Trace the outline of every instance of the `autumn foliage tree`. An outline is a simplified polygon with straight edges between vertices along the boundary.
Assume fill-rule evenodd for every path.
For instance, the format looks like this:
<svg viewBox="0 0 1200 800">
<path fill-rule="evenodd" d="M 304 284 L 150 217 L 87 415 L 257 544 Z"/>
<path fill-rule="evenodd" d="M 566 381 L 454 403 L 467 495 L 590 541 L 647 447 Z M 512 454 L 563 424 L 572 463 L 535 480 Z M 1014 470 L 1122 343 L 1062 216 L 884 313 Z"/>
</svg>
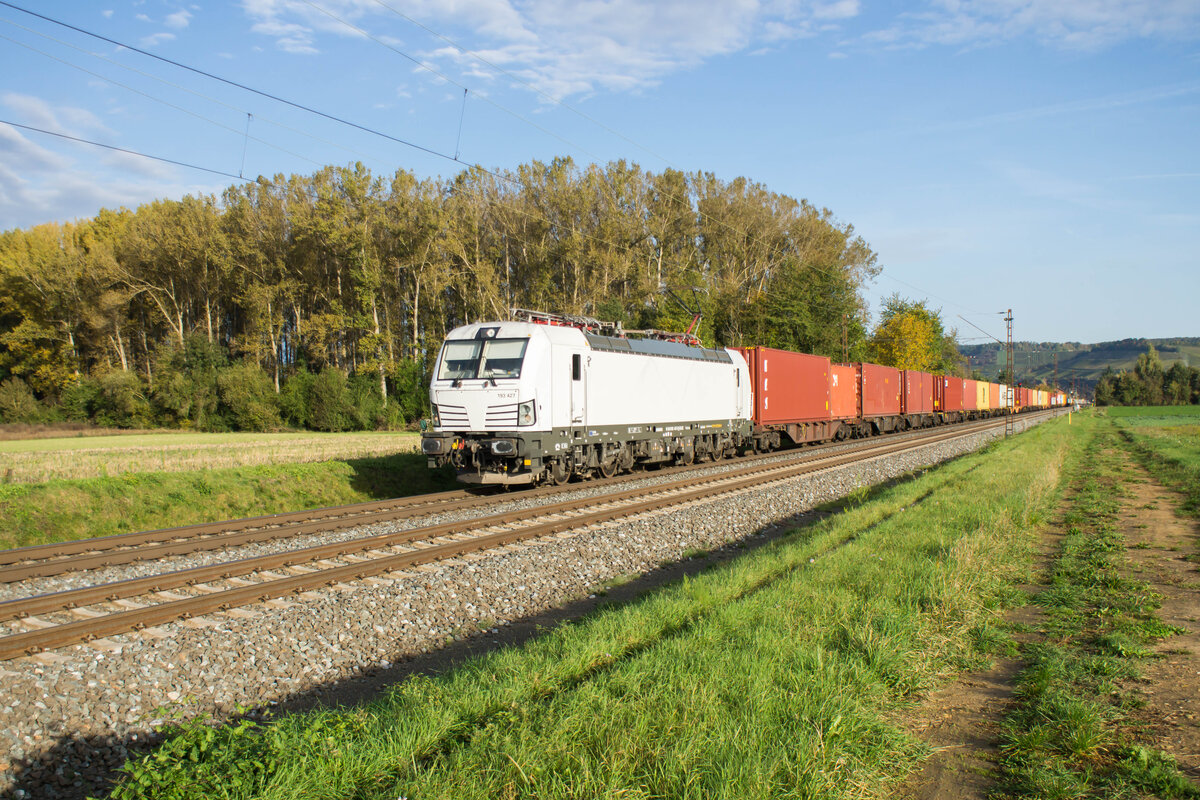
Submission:
<svg viewBox="0 0 1200 800">
<path fill-rule="evenodd" d="M 925 301 L 912 301 L 893 294 L 884 300 L 879 321 L 872 334 L 869 343 L 872 360 L 886 366 L 946 374 L 960 374 L 966 364 L 955 344 L 956 331 L 945 332 L 940 311 L 929 310 Z"/>
<path fill-rule="evenodd" d="M 160 424 L 215 429 L 302 425 L 330 429 L 402 425 L 425 411 L 428 367 L 448 329 L 474 320 L 506 318 L 514 306 L 616 319 L 631 327 L 684 328 L 692 315 L 662 292 L 669 286 L 704 314 L 700 335 L 710 345 L 766 344 L 840 357 L 843 327 L 855 354 L 865 354 L 867 313 L 860 287 L 877 272 L 874 253 L 850 225 L 838 222 L 831 212 L 742 178 L 726 182 L 709 173 L 649 172 L 626 161 L 582 167 L 562 157 L 494 173 L 473 167 L 444 179 L 422 179 L 403 169 L 379 177 L 360 164 L 326 167 L 310 175 L 261 177 L 212 196 L 157 200 L 135 209 L 103 210 L 92 219 L 0 232 L 0 383 L 7 382 L 8 416 L 33 414 L 24 389 L 36 397 L 39 413 L 128 425 Z"/>
</svg>

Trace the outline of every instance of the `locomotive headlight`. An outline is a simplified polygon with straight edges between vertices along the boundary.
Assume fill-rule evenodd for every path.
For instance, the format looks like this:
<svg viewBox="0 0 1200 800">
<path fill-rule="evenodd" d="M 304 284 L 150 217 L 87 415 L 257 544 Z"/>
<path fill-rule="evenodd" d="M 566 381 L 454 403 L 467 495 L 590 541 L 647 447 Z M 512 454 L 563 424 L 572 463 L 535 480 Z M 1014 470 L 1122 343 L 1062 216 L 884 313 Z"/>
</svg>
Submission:
<svg viewBox="0 0 1200 800">
<path fill-rule="evenodd" d="M 528 426 L 534 424 L 535 420 L 535 405 L 533 401 L 518 404 L 518 424 L 521 426 Z"/>
<path fill-rule="evenodd" d="M 440 417 L 437 405 L 432 403 L 432 423 L 434 427 L 440 427 Z"/>
</svg>

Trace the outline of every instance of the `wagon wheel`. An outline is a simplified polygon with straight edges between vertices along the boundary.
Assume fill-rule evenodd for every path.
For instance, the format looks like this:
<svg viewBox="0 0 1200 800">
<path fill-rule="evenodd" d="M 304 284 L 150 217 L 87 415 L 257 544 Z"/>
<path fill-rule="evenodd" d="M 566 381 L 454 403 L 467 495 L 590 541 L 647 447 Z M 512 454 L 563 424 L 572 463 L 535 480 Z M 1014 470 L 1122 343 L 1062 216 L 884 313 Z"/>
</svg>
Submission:
<svg viewBox="0 0 1200 800">
<path fill-rule="evenodd" d="M 617 471 L 617 461 L 615 457 L 606 461 L 601 461 L 599 465 L 599 471 L 601 476 L 606 479 L 614 476 Z"/>
<path fill-rule="evenodd" d="M 676 461 L 677 464 L 685 466 L 692 464 L 695 458 L 694 450 L 690 449 L 686 449 L 678 455 Z"/>
</svg>

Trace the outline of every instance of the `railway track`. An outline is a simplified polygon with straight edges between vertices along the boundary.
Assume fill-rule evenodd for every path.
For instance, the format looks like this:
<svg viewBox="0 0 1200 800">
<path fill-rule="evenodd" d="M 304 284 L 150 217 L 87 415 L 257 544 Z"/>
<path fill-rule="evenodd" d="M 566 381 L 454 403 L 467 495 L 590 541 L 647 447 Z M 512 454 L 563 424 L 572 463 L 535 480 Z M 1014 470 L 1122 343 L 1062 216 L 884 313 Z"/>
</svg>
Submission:
<svg viewBox="0 0 1200 800">
<path fill-rule="evenodd" d="M 402 498 L 138 532 L 4 550 L 0 550 L 0 585 L 39 578 L 208 551 L 213 551 L 319 533 L 486 507 L 502 500 L 521 498 L 540 499 L 579 490 L 590 485 L 574 483 L 555 487 L 541 487 L 514 494 L 457 490 Z M 648 475 L 664 476 L 704 469 L 712 464 L 662 468 L 653 473 L 637 472 L 606 480 L 602 486 L 609 487 L 645 479 Z M 792 452 L 795 458 L 805 458 L 829 448 L 846 447 L 846 443 L 829 443 Z M 929 429 L 892 435 L 889 440 L 895 441 L 929 434 Z M 779 453 L 745 457 L 746 463 L 781 457 Z M 988 421 L 959 426 L 958 430 L 969 430 Z"/>
<path fill-rule="evenodd" d="M 833 454 L 813 448 L 799 452 L 802 458 L 749 463 L 724 472 L 702 476 L 692 474 L 664 483 L 621 491 L 616 480 L 599 485 L 617 491 L 474 518 L 361 537 L 272 554 L 0 602 L 0 620 L 13 632 L 0 638 L 0 660 L 257 603 L 276 600 L 326 586 L 367 579 L 428 563 L 765 485 L 814 472 L 969 435 L 1005 424 L 1000 419 L 950 428 L 929 429 L 910 436 L 865 441 Z M 301 519 L 305 514 L 257 518 L 263 538 L 279 538 L 321 523 L 347 528 L 385 520 L 360 506 L 323 510 L 333 512 L 326 520 Z M 395 505 L 366 503 L 383 515 L 407 515 L 496 503 L 496 497 L 448 492 Z M 182 547 L 186 542 L 151 539 L 131 561 L 162 557 L 163 547 Z M 126 552 L 118 550 L 58 558 L 78 564 L 105 564 L 102 559 Z M 175 532 L 203 528 L 196 542 L 207 543 L 213 536 L 239 536 L 240 531 L 214 533 L 211 526 L 192 526 Z M 542 498 L 581 488 L 575 485 L 540 492 Z M 297 518 L 267 527 L 262 522 L 282 517 Z M 643 474 L 626 477 L 625 482 L 647 477 Z M 172 531 L 154 531 L 154 536 L 168 536 Z"/>
</svg>

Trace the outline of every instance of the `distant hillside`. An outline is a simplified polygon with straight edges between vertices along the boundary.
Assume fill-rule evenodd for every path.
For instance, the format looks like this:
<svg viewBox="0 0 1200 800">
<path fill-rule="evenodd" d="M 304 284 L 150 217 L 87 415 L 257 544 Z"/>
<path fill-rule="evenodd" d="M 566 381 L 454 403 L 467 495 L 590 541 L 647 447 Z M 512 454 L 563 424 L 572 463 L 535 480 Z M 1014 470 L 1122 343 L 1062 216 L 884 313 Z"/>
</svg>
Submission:
<svg viewBox="0 0 1200 800">
<path fill-rule="evenodd" d="M 1014 342 L 1015 375 L 1018 382 L 1053 382 L 1056 356 L 1059 387 L 1069 388 L 1072 380 L 1083 393 L 1090 395 L 1099 377 L 1109 365 L 1115 371 L 1132 370 L 1136 360 L 1152 344 L 1158 351 L 1161 359 L 1166 367 L 1178 360 L 1189 366 L 1200 366 L 1200 337 L 1163 339 L 1130 339 L 1092 344 L 1040 342 Z M 1006 365 L 1003 345 L 991 344 L 960 346 L 960 350 L 968 359 L 971 367 L 989 377 L 994 376 Z"/>
</svg>

